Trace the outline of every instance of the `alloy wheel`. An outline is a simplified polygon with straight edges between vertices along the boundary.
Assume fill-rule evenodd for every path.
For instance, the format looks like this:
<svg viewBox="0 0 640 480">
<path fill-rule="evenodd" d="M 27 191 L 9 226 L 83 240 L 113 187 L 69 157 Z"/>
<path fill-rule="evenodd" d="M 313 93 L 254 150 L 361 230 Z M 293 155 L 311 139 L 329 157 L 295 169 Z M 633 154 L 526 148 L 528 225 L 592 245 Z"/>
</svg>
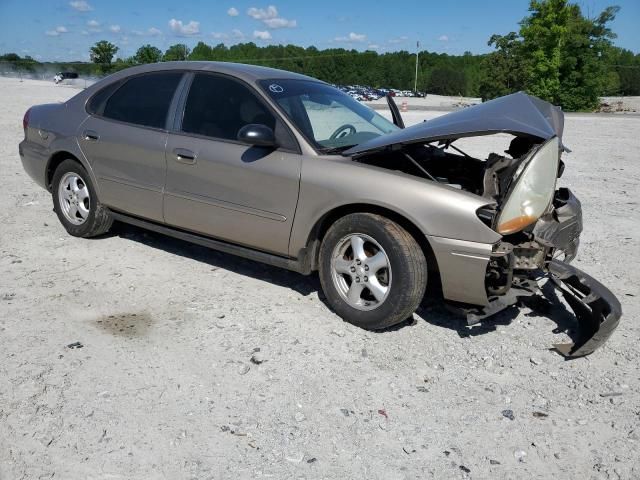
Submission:
<svg viewBox="0 0 640 480">
<path fill-rule="evenodd" d="M 65 218 L 74 225 L 82 225 L 87 219 L 90 212 L 90 194 L 86 182 L 77 173 L 69 172 L 63 175 L 58 186 L 58 196 L 60 207 Z"/>
<path fill-rule="evenodd" d="M 371 310 L 380 306 L 386 299 L 390 291 L 392 276 L 389 258 L 380 244 L 367 234 L 355 233 L 346 236 L 338 242 L 333 251 L 331 263 L 331 275 L 335 286 L 340 295 L 351 307 L 361 310 Z"/>
</svg>

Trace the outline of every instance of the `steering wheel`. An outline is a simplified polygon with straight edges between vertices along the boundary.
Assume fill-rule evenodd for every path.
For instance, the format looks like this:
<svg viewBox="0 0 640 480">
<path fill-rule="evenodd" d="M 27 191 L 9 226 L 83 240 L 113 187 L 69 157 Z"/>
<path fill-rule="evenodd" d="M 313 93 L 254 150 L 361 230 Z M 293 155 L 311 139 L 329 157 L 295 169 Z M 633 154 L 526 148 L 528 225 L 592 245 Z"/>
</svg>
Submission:
<svg viewBox="0 0 640 480">
<path fill-rule="evenodd" d="M 334 131 L 330 137 L 331 140 L 340 139 L 356 133 L 356 129 L 353 125 L 349 124 L 344 124 L 339 127 Z"/>
</svg>

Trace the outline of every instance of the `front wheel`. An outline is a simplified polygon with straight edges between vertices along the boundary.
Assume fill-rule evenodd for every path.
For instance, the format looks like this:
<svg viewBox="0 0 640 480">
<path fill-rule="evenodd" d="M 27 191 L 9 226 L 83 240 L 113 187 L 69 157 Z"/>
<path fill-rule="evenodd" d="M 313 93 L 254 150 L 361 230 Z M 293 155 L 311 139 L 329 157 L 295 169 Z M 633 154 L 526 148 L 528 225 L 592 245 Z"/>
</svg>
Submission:
<svg viewBox="0 0 640 480">
<path fill-rule="evenodd" d="M 109 212 L 98 200 L 95 189 L 87 171 L 76 161 L 69 159 L 63 161 L 55 170 L 52 181 L 52 194 L 55 211 L 61 223 L 70 235 L 78 237 L 92 237 L 106 233 L 113 223 L 113 219 Z"/>
<path fill-rule="evenodd" d="M 398 224 L 382 216 L 368 213 L 357 213 L 348 215 L 335 222 L 326 233 L 320 249 L 319 267 L 321 283 L 329 305 L 345 320 L 362 328 L 373 330 L 390 327 L 410 317 L 417 308 L 425 293 L 427 282 L 427 264 L 423 251 L 414 238 Z"/>
</svg>

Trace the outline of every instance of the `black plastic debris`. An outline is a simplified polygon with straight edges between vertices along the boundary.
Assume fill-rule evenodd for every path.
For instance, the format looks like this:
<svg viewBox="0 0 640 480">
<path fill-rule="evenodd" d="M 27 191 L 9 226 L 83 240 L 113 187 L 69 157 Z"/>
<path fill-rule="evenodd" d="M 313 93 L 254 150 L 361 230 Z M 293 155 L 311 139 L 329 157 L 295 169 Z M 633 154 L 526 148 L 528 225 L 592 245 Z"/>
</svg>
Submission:
<svg viewBox="0 0 640 480">
<path fill-rule="evenodd" d="M 512 410 L 508 409 L 504 410 L 501 413 L 504 417 L 510 419 L 510 420 L 514 420 L 515 418 L 514 412 Z"/>
</svg>

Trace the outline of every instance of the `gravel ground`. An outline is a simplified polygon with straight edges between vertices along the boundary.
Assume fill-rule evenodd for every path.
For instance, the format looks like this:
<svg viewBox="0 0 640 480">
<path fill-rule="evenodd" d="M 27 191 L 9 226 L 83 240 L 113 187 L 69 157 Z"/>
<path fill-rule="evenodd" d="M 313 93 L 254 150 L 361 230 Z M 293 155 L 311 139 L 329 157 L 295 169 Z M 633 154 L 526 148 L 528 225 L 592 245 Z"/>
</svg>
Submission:
<svg viewBox="0 0 640 480">
<path fill-rule="evenodd" d="M 610 287 L 623 303 L 623 322 L 608 343 L 589 358 L 566 361 L 548 347 L 567 338 L 553 329 L 572 325 L 572 318 L 560 304 L 539 315 L 526 307 L 510 310 L 479 326 L 468 328 L 436 301 L 426 300 L 412 323 L 381 333 L 366 332 L 343 322 L 324 305 L 316 276 L 306 277 L 225 255 L 130 227 L 118 226 L 110 236 L 86 241 L 67 236 L 53 212 L 50 196 L 23 173 L 17 152 L 23 112 L 32 104 L 64 100 L 77 90 L 41 82 L 0 79 L 0 226 L 0 478 L 125 479 L 351 478 L 386 479 L 462 478 L 640 478 L 640 384 L 638 343 L 640 222 L 638 205 L 640 117 L 567 116 L 565 143 L 572 149 L 561 184 L 570 186 L 583 202 L 585 230 L 576 264 Z M 498 150 L 506 138 L 499 136 L 465 142 L 470 152 Z M 442 112 L 408 112 L 408 124 L 436 116 Z"/>
</svg>

